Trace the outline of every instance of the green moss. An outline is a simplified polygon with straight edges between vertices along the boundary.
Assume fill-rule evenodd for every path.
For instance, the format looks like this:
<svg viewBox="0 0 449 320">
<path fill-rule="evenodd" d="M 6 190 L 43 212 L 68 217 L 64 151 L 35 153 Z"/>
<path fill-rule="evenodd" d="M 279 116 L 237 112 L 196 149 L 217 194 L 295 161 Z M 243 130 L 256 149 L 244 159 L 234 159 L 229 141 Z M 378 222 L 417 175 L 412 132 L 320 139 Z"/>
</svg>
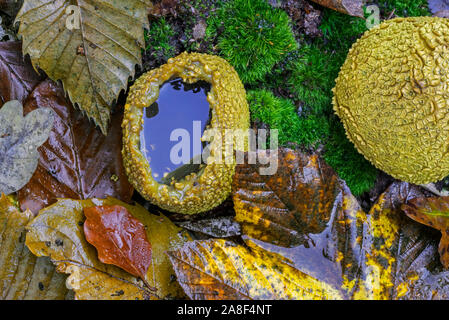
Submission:
<svg viewBox="0 0 449 320">
<path fill-rule="evenodd" d="M 211 35 L 218 31 L 218 45 L 221 55 L 231 63 L 239 74 L 243 82 L 250 84 L 262 79 L 273 67 L 277 63 L 283 59 L 287 53 L 296 49 L 297 45 L 291 27 L 291 22 L 287 14 L 283 11 L 273 7 L 265 0 L 232 0 L 225 3 L 217 10 L 217 14 L 212 16 L 208 20 L 208 26 L 207 35 Z"/>
<path fill-rule="evenodd" d="M 344 180 L 354 195 L 358 196 L 371 189 L 374 185 L 378 172 L 378 170 L 357 151 L 352 143 L 346 137 L 344 128 L 339 120 L 336 116 L 332 116 L 332 120 L 330 122 L 330 136 L 326 143 L 325 148 L 324 159 L 338 174 L 340 178 Z"/>
<path fill-rule="evenodd" d="M 153 58 L 166 60 L 171 57 L 175 56 L 175 49 L 171 43 L 173 36 L 174 38 L 175 33 L 172 26 L 164 19 L 166 18 L 162 18 L 155 21 L 151 21 L 149 30 L 145 30 L 144 35 L 145 40 L 146 44 L 146 50 L 150 52 L 150 53 Z"/>
<path fill-rule="evenodd" d="M 431 15 L 428 9 L 428 5 L 427 0 L 385 0 L 383 1 L 379 1 L 379 6 L 381 10 L 386 14 L 392 12 L 394 9 L 396 15 L 402 17 L 425 16 Z"/>
<path fill-rule="evenodd" d="M 320 126 L 322 131 L 321 136 L 325 138 L 320 141 L 324 146 L 324 157 L 328 164 L 334 168 L 340 177 L 346 181 L 354 195 L 358 195 L 370 189 L 374 184 L 378 171 L 360 154 L 346 137 L 340 121 L 334 114 L 332 108 L 332 91 L 341 66 L 345 61 L 347 53 L 354 42 L 367 30 L 364 20 L 355 17 L 351 17 L 334 11 L 325 9 L 323 13 L 323 19 L 320 27 L 324 36 L 310 42 L 302 41 L 301 46 L 298 51 L 298 58 L 288 66 L 290 73 L 287 79 L 288 88 L 296 100 L 303 102 L 305 111 L 314 115 L 319 114 L 326 120 L 325 124 L 312 123 Z"/>
<path fill-rule="evenodd" d="M 247 93 L 248 100 L 250 107 L 252 121 L 260 121 L 268 125 L 272 129 L 279 129 L 279 145 L 284 146 L 290 142 L 294 142 L 303 145 L 308 146 L 312 145 L 323 138 L 327 131 L 327 122 L 325 118 L 314 115 L 310 115 L 306 118 L 298 116 L 295 105 L 290 100 L 281 98 L 275 97 L 272 92 L 265 90 L 252 90 Z"/>
</svg>

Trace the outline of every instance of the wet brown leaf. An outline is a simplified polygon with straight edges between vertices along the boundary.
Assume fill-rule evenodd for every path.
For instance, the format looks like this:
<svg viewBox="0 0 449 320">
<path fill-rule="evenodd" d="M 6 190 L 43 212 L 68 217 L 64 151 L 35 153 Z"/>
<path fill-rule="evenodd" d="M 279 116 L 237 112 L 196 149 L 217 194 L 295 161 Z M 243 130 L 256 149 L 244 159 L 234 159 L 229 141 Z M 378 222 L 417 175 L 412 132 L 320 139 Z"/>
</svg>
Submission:
<svg viewBox="0 0 449 320">
<path fill-rule="evenodd" d="M 440 261 L 446 269 L 449 269 L 449 197 L 422 198 L 418 198 L 412 199 L 409 203 L 402 206 L 402 210 L 412 219 L 418 222 L 440 231 L 442 235 L 439 246 Z"/>
<path fill-rule="evenodd" d="M 84 211 L 86 218 L 84 225 L 84 233 L 87 241 L 97 249 L 98 253 L 98 257 L 101 262 L 115 265 L 136 276 L 144 279 L 151 262 L 151 245 L 148 241 L 144 225 L 140 221 L 133 217 L 125 207 L 116 205 L 114 206 L 101 206 L 85 208 Z"/>
<path fill-rule="evenodd" d="M 29 57 L 24 58 L 22 55 L 22 47 L 21 42 L 15 41 L 8 41 L 6 42 L 0 42 L 0 106 L 11 100 L 18 100 L 22 103 L 35 86 L 41 81 L 43 77 L 36 73 L 31 64 Z"/>
<path fill-rule="evenodd" d="M 282 256 L 288 264 L 309 276 L 336 289 L 344 299 L 444 299 L 449 297 L 449 273 L 443 271 L 437 257 L 437 239 L 426 227 L 414 222 L 401 213 L 400 205 L 422 195 L 419 188 L 405 183 L 394 183 L 379 198 L 368 214 L 364 212 L 343 181 L 338 178 L 329 166 L 316 156 L 310 156 L 288 149 L 279 149 L 279 168 L 276 174 L 271 176 L 260 175 L 258 170 L 262 165 L 237 165 L 233 188 L 237 222 L 241 223 L 245 242 L 251 246 L 255 244 L 272 253 Z"/>
<path fill-rule="evenodd" d="M 121 142 L 122 138 L 121 127 L 122 114 L 113 114 L 111 129 L 108 135 L 104 136 L 92 123 L 78 112 L 64 96 L 62 88 L 51 81 L 47 80 L 38 85 L 26 101 L 24 108 L 25 113 L 45 107 L 53 109 L 56 114 L 55 124 L 46 143 L 38 149 L 40 155 L 38 168 L 28 184 L 17 193 L 22 210 L 30 209 L 35 215 L 41 209 L 55 202 L 57 198 L 87 199 L 95 197 L 102 198 L 110 196 L 129 202 L 133 192 L 133 188 L 129 183 L 123 167 L 121 152 Z"/>
<path fill-rule="evenodd" d="M 59 300 L 63 299 L 67 296 L 68 292 L 65 285 L 66 276 L 61 274 L 56 273 L 55 269 L 50 260 L 46 257 L 38 258 L 31 253 L 25 245 L 25 225 L 34 217 L 30 211 L 20 212 L 6 196 L 1 195 L 0 201 L 0 300 Z"/>
<path fill-rule="evenodd" d="M 364 16 L 363 8 L 364 2 L 363 0 L 312 0 L 312 1 L 321 5 L 328 8 L 341 12 L 346 14 L 363 18 Z"/>
<path fill-rule="evenodd" d="M 103 200 L 97 199 L 82 200 L 60 199 L 54 204 L 40 211 L 39 215 L 28 224 L 27 228 L 26 245 L 36 256 L 49 256 L 59 272 L 70 274 L 68 281 L 70 288 L 75 291 L 75 298 L 80 300 L 91 299 L 109 300 L 114 299 L 124 300 L 166 298 L 185 298 L 182 290 L 174 279 L 175 275 L 165 251 L 178 249 L 188 239 L 185 234 L 163 215 L 158 216 L 150 213 L 139 205 L 132 206 L 113 198 Z M 147 238 L 152 245 L 151 263 L 145 276 L 145 283 L 116 266 L 100 262 L 97 255 L 97 250 L 87 242 L 83 229 L 83 224 L 85 220 L 84 209 L 99 206 L 117 206 L 125 207 L 131 215 L 145 226 Z M 151 290 L 148 285 L 152 286 Z M 156 289 L 155 293 L 152 289 Z"/>
</svg>

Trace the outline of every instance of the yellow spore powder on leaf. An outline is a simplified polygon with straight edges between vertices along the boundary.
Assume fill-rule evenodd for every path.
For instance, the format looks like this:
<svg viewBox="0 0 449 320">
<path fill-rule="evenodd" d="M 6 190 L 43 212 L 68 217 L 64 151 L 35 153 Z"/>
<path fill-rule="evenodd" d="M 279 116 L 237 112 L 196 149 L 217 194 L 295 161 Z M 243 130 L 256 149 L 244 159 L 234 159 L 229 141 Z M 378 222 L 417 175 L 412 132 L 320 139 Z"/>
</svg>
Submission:
<svg viewBox="0 0 449 320">
<path fill-rule="evenodd" d="M 449 174 L 449 79 L 447 73 L 449 69 L 449 20 L 435 17 L 416 17 L 412 18 L 399 18 L 386 21 L 366 32 L 352 47 L 336 81 L 333 103 L 335 111 L 341 119 L 346 130 L 347 135 L 361 154 L 378 168 L 400 180 L 420 184 L 438 181 Z"/>
</svg>

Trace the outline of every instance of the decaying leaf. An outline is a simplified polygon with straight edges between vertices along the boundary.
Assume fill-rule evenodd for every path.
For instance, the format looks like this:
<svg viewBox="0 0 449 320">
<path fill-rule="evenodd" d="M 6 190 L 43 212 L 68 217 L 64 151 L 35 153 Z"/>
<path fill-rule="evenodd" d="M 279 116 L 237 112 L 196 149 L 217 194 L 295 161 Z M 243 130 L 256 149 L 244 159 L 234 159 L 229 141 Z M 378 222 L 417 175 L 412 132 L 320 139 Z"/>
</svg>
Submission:
<svg viewBox="0 0 449 320">
<path fill-rule="evenodd" d="M 422 198 L 418 198 L 412 199 L 409 203 L 402 206 L 402 210 L 407 214 L 407 216 L 418 222 L 440 231 L 442 235 L 439 247 L 440 261 L 446 269 L 449 269 L 449 197 Z"/>
<path fill-rule="evenodd" d="M 440 16 L 441 12 L 448 11 L 449 9 L 449 1 L 447 0 L 428 0 L 428 5 L 430 12 L 436 16 Z"/>
<path fill-rule="evenodd" d="M 9 101 L 14 100 L 18 100 L 23 103 L 23 101 L 42 78 L 33 69 L 28 57 L 25 60 L 22 54 L 22 47 L 21 42 L 15 41 L 10 41 L 6 42 L 0 42 L 0 106 Z"/>
<path fill-rule="evenodd" d="M 323 6 L 346 14 L 363 18 L 364 14 L 363 8 L 364 2 L 363 0 L 311 0 L 314 2 L 319 4 Z"/>
<path fill-rule="evenodd" d="M 128 180 L 123 165 L 121 153 L 121 143 L 122 139 L 121 126 L 122 115 L 118 113 L 112 116 L 112 126 L 107 136 L 103 135 L 91 122 L 74 109 L 69 101 L 64 97 L 64 93 L 61 87 L 50 80 L 47 80 L 38 85 L 25 102 L 24 109 L 25 113 L 34 112 L 45 107 L 51 108 L 55 114 L 55 124 L 46 143 L 39 148 L 39 164 L 36 171 L 29 182 L 18 193 L 18 199 L 22 210 L 30 209 L 36 215 L 40 209 L 56 202 L 57 198 L 64 198 L 81 199 L 114 197 L 126 202 L 131 200 L 133 189 Z"/>
<path fill-rule="evenodd" d="M 77 299 L 129 299 L 178 298 L 183 297 L 182 290 L 174 279 L 174 272 L 165 253 L 169 250 L 175 250 L 183 245 L 185 238 L 181 231 L 164 216 L 158 216 L 151 214 L 139 205 L 132 206 L 112 198 L 104 200 L 95 199 L 81 200 L 59 199 L 58 202 L 40 211 L 39 215 L 27 226 L 28 233 L 26 239 L 26 243 L 30 250 L 38 256 L 49 256 L 55 264 L 59 272 L 70 273 L 69 281 Z M 123 206 L 137 219 L 144 224 L 148 239 L 152 245 L 152 254 L 151 263 L 146 276 L 146 282 L 158 290 L 153 292 L 140 280 L 116 266 L 104 264 L 97 259 L 97 250 L 86 241 L 83 230 L 84 217 L 83 210 L 90 207 L 99 206 L 113 206 L 116 205 Z"/>
<path fill-rule="evenodd" d="M 106 134 L 110 117 L 110 106 L 122 90 L 127 88 L 128 78 L 135 75 L 135 65 L 141 64 L 141 50 L 144 46 L 144 37 L 143 28 L 148 27 L 147 10 L 150 0 L 104 1 L 97 0 L 87 1 L 79 1 L 56 0 L 44 2 L 40 0 L 25 0 L 23 5 L 16 18 L 20 25 L 19 32 L 23 40 L 23 52 L 30 55 L 33 66 L 43 69 L 52 80 L 61 80 L 72 102 L 77 104 L 101 129 Z"/>
<path fill-rule="evenodd" d="M 0 110 L 0 192 L 7 195 L 20 189 L 29 181 L 37 167 L 39 155 L 36 149 L 47 140 L 53 125 L 54 119 L 54 114 L 52 110 L 48 108 L 33 111 L 24 117 L 22 104 L 17 99 L 6 103 Z"/>
<path fill-rule="evenodd" d="M 188 230 L 199 232 L 203 234 L 218 238 L 223 238 L 235 236 L 239 236 L 241 233 L 241 229 L 239 224 L 231 217 L 219 217 L 217 218 L 213 218 L 196 221 L 187 221 L 178 223 L 178 225 Z"/>
<path fill-rule="evenodd" d="M 148 9 L 148 14 L 152 16 L 157 17 L 165 16 L 169 14 L 171 14 L 176 17 L 177 15 L 177 11 L 179 3 L 179 0 L 162 0 L 157 3 L 153 4 L 150 5 Z"/>
<path fill-rule="evenodd" d="M 240 222 L 246 243 L 254 243 L 266 250 L 284 257 L 289 264 L 305 274 L 338 290 L 340 295 L 346 299 L 444 299 L 449 297 L 449 272 L 443 272 L 436 255 L 438 239 L 428 229 L 401 214 L 400 205 L 422 195 L 418 187 L 403 183 L 393 183 L 366 215 L 347 187 L 321 159 L 315 156 L 308 156 L 289 149 L 279 149 L 279 168 L 276 174 L 271 176 L 258 175 L 260 165 L 237 165 L 233 188 L 236 216 L 236 220 Z"/>
<path fill-rule="evenodd" d="M 195 241 L 186 244 L 179 250 L 168 253 L 177 274 L 178 281 L 191 299 L 205 300 L 217 299 L 233 299 L 237 300 L 252 299 L 341 299 L 340 293 L 324 282 L 320 282 L 286 263 L 283 258 L 257 246 L 250 246 L 251 250 L 229 241 L 219 239 L 215 240 Z"/>
<path fill-rule="evenodd" d="M 148 241 L 144 225 L 130 214 L 126 208 L 122 206 L 114 205 L 116 206 L 101 206 L 85 208 L 84 211 L 86 218 L 84 225 L 84 233 L 87 241 L 91 244 L 96 247 L 99 260 L 103 263 L 116 265 L 135 276 L 145 279 L 149 267 L 151 263 L 151 245 Z"/>
<path fill-rule="evenodd" d="M 5 195 L 0 196 L 0 300 L 19 300 L 26 299 L 41 300 L 46 299 L 51 300 L 58 299 L 64 299 L 68 292 L 65 284 L 66 276 L 56 272 L 54 266 L 48 258 L 44 257 L 38 258 L 31 253 L 25 245 L 25 226 L 33 216 L 31 212 L 20 212 Z"/>
</svg>

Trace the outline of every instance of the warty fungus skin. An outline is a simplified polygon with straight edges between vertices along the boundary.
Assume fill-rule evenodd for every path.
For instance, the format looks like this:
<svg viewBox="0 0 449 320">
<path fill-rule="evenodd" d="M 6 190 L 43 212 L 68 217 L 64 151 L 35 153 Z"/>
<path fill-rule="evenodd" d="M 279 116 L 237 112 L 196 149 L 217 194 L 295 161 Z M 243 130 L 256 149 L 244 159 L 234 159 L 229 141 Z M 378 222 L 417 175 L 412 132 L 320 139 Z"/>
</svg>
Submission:
<svg viewBox="0 0 449 320">
<path fill-rule="evenodd" d="M 366 32 L 352 47 L 336 81 L 333 101 L 334 109 L 343 123 L 347 135 L 361 154 L 378 168 L 398 179 L 417 184 L 435 182 L 449 175 L 449 47 L 449 20 L 435 17 L 415 17 L 413 18 L 399 18 L 386 21 Z"/>
<path fill-rule="evenodd" d="M 217 206 L 230 195 L 232 179 L 235 171 L 235 159 L 226 163 L 208 163 L 199 173 L 192 173 L 180 180 L 167 184 L 159 183 L 152 177 L 150 164 L 140 149 L 140 132 L 142 128 L 144 108 L 151 105 L 158 99 L 160 86 L 169 80 L 175 78 L 180 78 L 186 83 L 194 83 L 201 80 L 208 82 L 211 86 L 207 98 L 211 111 L 210 127 L 215 129 L 224 137 L 225 129 L 238 129 L 247 130 L 249 126 L 249 109 L 246 98 L 246 93 L 237 73 L 230 64 L 220 57 L 204 54 L 185 52 L 176 57 L 169 59 L 168 63 L 141 76 L 131 88 L 126 102 L 124 119 L 122 124 L 123 132 L 123 154 L 124 164 L 129 180 L 144 198 L 164 209 L 174 212 L 185 214 L 193 214 L 207 211 Z M 214 157 L 216 153 L 221 151 L 225 155 L 225 145 L 216 140 L 209 142 L 210 156 Z M 246 151 L 247 143 L 242 150 Z M 150 142 L 152 137 L 146 137 Z"/>
</svg>

